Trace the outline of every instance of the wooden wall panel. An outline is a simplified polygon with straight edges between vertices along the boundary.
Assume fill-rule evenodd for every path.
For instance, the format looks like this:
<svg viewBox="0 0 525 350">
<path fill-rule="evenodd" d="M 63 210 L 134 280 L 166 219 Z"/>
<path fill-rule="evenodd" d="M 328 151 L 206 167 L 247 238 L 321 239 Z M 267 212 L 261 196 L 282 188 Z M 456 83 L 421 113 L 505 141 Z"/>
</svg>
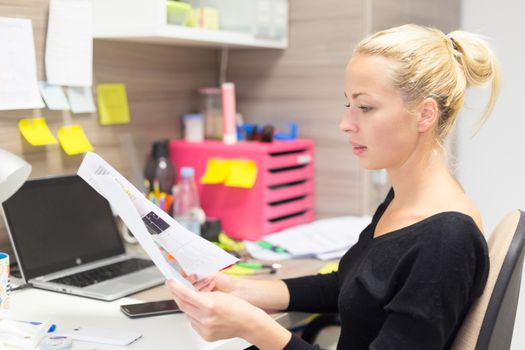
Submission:
<svg viewBox="0 0 525 350">
<path fill-rule="evenodd" d="M 333 0 L 320 2 L 311 0 L 290 0 L 290 19 L 289 48 L 284 51 L 263 50 L 231 51 L 228 68 L 228 79 L 236 83 L 238 90 L 238 108 L 247 120 L 252 122 L 281 124 L 285 121 L 291 120 L 299 122 L 299 136 L 314 139 L 316 146 L 316 162 L 315 166 L 316 184 L 316 198 L 315 207 L 317 217 L 371 213 L 384 197 L 387 187 L 374 185 L 371 180 L 371 173 L 360 169 L 343 134 L 337 128 L 343 112 L 343 94 L 344 68 L 351 55 L 353 46 L 369 32 L 407 23 L 418 23 L 437 27 L 447 32 L 459 26 L 460 3 L 453 0 L 441 2 L 414 0 Z"/>
<path fill-rule="evenodd" d="M 369 174 L 360 170 L 344 135 L 337 129 L 343 110 L 344 69 L 354 46 L 369 30 L 374 31 L 409 22 L 433 25 L 447 32 L 459 26 L 460 4 L 453 0 L 438 2 L 427 0 L 330 0 L 324 1 L 302 0 L 290 0 L 289 48 L 285 50 L 254 49 L 248 50 L 229 50 L 228 79 L 236 83 L 238 94 L 238 108 L 248 121 L 260 123 L 294 121 L 299 122 L 300 136 L 313 139 L 316 144 L 316 216 L 321 217 L 366 213 L 378 201 L 379 195 L 371 199 L 369 194 L 379 192 L 370 188 Z M 94 46 L 94 83 L 121 82 L 127 84 L 132 120 L 130 125 L 101 127 L 95 114 L 74 115 L 73 121 L 82 125 L 98 152 L 128 177 L 133 178 L 126 145 L 130 139 L 142 165 L 152 141 L 163 138 L 180 137 L 179 115 L 197 107 L 196 89 L 201 86 L 217 85 L 218 71 L 218 50 L 95 40 Z M 76 172 L 82 157 L 66 157 L 57 145 L 36 149 L 23 147 L 17 129 L 17 119 L 32 116 L 33 110 L 0 112 L 0 147 L 24 156 L 34 167 L 32 177 Z M 0 16 L 31 18 L 33 22 L 39 79 L 45 78 L 43 61 L 48 8 L 48 0 L 0 0 Z M 55 135 L 63 120 L 61 113 L 42 110 L 41 114 L 46 117 Z M 6 243 L 5 229 L 0 219 L 0 249 L 5 249 Z"/>
<path fill-rule="evenodd" d="M 263 50 L 235 51 L 229 53 L 228 79 L 236 83 L 238 94 L 238 109 L 249 122 L 281 124 L 286 121 L 298 121 L 300 137 L 310 138 L 315 141 L 315 153 L 316 199 L 315 208 L 317 217 L 357 214 L 362 212 L 361 199 L 363 195 L 360 180 L 360 170 L 343 133 L 339 131 L 338 125 L 344 109 L 344 69 L 351 54 L 353 45 L 363 36 L 363 2 L 359 0 L 344 1 L 340 0 L 320 1 L 306 0 L 290 0 L 290 11 L 289 47 L 284 51 Z"/>
<path fill-rule="evenodd" d="M 434 1 L 424 0 L 398 0 L 394 1 L 390 0 L 369 0 L 372 2 L 371 11 L 372 15 L 371 17 L 372 21 L 371 26 L 372 32 L 408 23 L 412 23 L 435 27 L 447 33 L 454 30 L 459 29 L 461 14 L 461 1 L 453 0 Z"/>
<path fill-rule="evenodd" d="M 370 21 L 369 28 L 372 33 L 381 30 L 409 23 L 423 25 L 437 28 L 446 33 L 460 28 L 461 8 L 461 2 L 456 0 L 444 0 L 439 2 L 427 0 L 365 0 L 370 2 Z M 390 187 L 390 184 L 383 185 L 374 183 L 370 172 L 364 177 L 364 181 L 368 189 L 366 193 L 368 197 L 365 202 L 370 212 L 383 200 Z"/>
<path fill-rule="evenodd" d="M 203 86 L 213 86 L 217 84 L 218 74 L 218 57 L 216 49 L 191 48 L 94 40 L 94 86 L 99 83 L 126 83 L 131 116 L 130 125 L 110 126 L 99 126 L 97 114 L 85 114 L 73 115 L 73 122 L 82 125 L 96 151 L 130 179 L 134 178 L 128 156 L 130 152 L 128 144 L 130 139 L 142 168 L 152 142 L 159 139 L 180 137 L 180 114 L 197 109 L 197 88 Z M 37 177 L 77 172 L 82 156 L 66 157 L 58 145 L 37 148 L 24 146 L 17 128 L 17 120 L 34 115 L 32 110 L 21 110 L 17 111 L 0 111 L 0 147 L 22 156 L 33 165 L 32 177 Z M 48 0 L 29 1 L 9 0 L 0 2 L 0 16 L 28 18 L 32 18 L 37 60 L 38 78 L 45 79 L 44 64 L 44 50 L 48 8 Z M 51 130 L 56 135 L 58 129 L 63 123 L 62 113 L 45 109 L 39 111 L 47 120 Z M 3 220 L 0 220 L 0 251 L 8 246 Z"/>
</svg>

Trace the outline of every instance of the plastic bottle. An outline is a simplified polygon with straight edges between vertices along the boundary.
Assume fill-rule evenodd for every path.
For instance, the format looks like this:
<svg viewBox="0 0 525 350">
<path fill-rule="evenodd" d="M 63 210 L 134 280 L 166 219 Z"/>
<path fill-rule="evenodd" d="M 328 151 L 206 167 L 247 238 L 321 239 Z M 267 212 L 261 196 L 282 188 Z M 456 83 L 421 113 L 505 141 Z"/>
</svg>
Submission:
<svg viewBox="0 0 525 350">
<path fill-rule="evenodd" d="M 224 122 L 223 127 L 223 142 L 226 144 L 233 144 L 237 143 L 236 118 L 236 108 L 235 85 L 230 82 L 226 82 L 221 85 L 222 93 L 222 106 Z"/>
<path fill-rule="evenodd" d="M 150 186 L 149 191 L 157 191 L 156 187 L 158 184 L 158 191 L 168 193 L 170 192 L 174 184 L 175 174 L 174 166 L 169 158 L 169 141 L 166 140 L 153 143 L 152 157 L 148 161 L 146 166 L 145 175 L 146 179 L 148 179 Z"/>
<path fill-rule="evenodd" d="M 173 189 L 174 203 L 173 212 L 173 216 L 177 222 L 196 234 L 201 235 L 201 222 L 203 214 L 200 204 L 198 192 L 196 184 L 194 180 L 194 169 L 191 167 L 182 167 L 180 170 L 180 179 L 176 186 Z"/>
<path fill-rule="evenodd" d="M 208 87 L 204 88 L 200 88 L 198 91 L 200 98 L 200 112 L 203 114 L 205 123 L 205 138 L 208 139 L 222 140 L 223 134 L 222 98 L 221 88 L 217 87 Z"/>
</svg>

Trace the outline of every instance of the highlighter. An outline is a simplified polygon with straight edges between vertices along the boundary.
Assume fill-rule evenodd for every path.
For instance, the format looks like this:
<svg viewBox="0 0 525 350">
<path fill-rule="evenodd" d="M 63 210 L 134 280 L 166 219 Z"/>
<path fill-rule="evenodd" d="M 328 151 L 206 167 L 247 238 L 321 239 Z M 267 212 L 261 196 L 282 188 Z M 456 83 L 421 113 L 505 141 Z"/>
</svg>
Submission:
<svg viewBox="0 0 525 350">
<path fill-rule="evenodd" d="M 221 87 L 222 93 L 223 126 L 223 142 L 226 144 L 233 144 L 237 143 L 236 116 L 236 108 L 235 91 L 235 87 L 233 83 L 229 82 L 224 82 Z"/>
</svg>

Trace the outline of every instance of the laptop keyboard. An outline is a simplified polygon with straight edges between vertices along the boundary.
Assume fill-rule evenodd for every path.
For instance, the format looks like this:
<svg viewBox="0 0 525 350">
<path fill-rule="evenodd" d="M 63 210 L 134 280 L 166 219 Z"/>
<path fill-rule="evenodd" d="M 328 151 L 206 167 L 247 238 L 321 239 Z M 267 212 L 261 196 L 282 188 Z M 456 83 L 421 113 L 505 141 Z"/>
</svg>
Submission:
<svg viewBox="0 0 525 350">
<path fill-rule="evenodd" d="M 98 283 L 130 273 L 135 272 L 153 265 L 153 262 L 149 260 L 134 258 L 130 259 L 108 265 L 70 275 L 52 280 L 52 282 L 78 287 L 84 287 Z"/>
</svg>

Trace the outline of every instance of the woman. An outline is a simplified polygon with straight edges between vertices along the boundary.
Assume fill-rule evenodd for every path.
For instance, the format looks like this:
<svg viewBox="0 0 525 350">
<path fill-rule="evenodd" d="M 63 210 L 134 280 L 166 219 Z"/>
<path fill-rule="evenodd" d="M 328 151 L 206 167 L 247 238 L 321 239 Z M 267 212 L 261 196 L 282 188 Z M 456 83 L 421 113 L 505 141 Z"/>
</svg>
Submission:
<svg viewBox="0 0 525 350">
<path fill-rule="evenodd" d="M 337 273 L 277 281 L 260 281 L 236 279 L 221 273 L 199 281 L 193 276 L 188 277 L 201 293 L 195 292 L 172 282 L 167 283 L 175 300 L 186 313 L 196 331 L 209 341 L 238 335 L 261 349 L 308 349 L 313 347 L 280 326 L 261 310 L 286 310 L 316 312 L 339 312 L 342 323 L 338 349 L 448 349 L 472 301 L 482 293 L 487 278 L 489 261 L 479 212 L 447 168 L 443 145 L 444 139 L 454 124 L 463 102 L 466 88 L 491 83 L 492 91 L 482 122 L 493 108 L 499 87 L 499 72 L 495 57 L 484 41 L 475 35 L 459 31 L 446 35 L 438 30 L 414 25 L 406 25 L 377 33 L 359 43 L 346 69 L 345 80 L 346 111 L 339 128 L 349 135 L 349 142 L 361 165 L 367 169 L 386 169 L 393 187 L 377 210 L 370 225 L 361 233 L 359 240 L 342 258 Z"/>
</svg>

